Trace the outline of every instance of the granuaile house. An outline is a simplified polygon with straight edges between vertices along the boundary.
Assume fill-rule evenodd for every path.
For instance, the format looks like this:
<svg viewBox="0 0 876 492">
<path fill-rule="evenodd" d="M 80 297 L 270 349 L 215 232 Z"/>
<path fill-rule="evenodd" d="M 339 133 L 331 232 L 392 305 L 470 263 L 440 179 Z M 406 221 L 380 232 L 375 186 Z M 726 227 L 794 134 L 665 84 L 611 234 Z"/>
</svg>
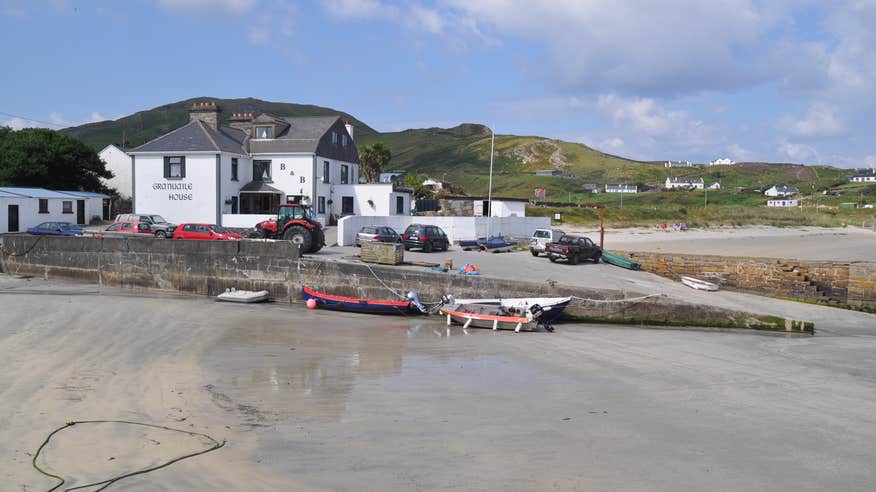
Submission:
<svg viewBox="0 0 876 492">
<path fill-rule="evenodd" d="M 274 214 L 281 203 L 300 203 L 312 205 L 320 221 L 326 224 L 346 215 L 366 215 L 381 216 L 410 214 L 412 192 L 392 184 L 359 184 L 359 164 L 358 151 L 353 139 L 354 127 L 336 116 L 284 117 L 265 114 L 233 113 L 227 126 L 220 124 L 220 109 L 212 100 L 193 103 L 189 111 L 191 122 L 127 152 L 131 156 L 133 212 L 159 214 L 174 222 L 206 222 L 232 227 L 250 227 L 259 221 Z"/>
</svg>

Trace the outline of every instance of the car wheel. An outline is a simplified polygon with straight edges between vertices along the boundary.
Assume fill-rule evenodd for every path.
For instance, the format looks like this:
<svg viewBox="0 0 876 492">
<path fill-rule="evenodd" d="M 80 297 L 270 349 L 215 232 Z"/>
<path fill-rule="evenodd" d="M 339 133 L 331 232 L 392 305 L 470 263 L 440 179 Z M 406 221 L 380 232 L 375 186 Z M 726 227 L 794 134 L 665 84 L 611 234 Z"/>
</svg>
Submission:
<svg viewBox="0 0 876 492">
<path fill-rule="evenodd" d="M 532 256 L 537 257 L 539 256 L 539 252 L 534 249 L 529 250 L 531 251 Z"/>
<path fill-rule="evenodd" d="M 166 238 L 166 232 L 164 231 L 156 231 L 154 235 L 157 238 L 162 239 Z"/>
<path fill-rule="evenodd" d="M 577 265 L 579 262 L 579 257 L 576 253 L 575 255 L 570 256 L 568 260 L 569 264 L 573 265 Z"/>
<path fill-rule="evenodd" d="M 432 245 L 431 241 L 426 241 L 423 247 L 423 252 L 427 253 L 431 253 L 433 249 L 433 245 Z"/>
<path fill-rule="evenodd" d="M 557 260 L 557 258 L 551 255 L 548 256 L 550 262 L 555 263 Z"/>
</svg>

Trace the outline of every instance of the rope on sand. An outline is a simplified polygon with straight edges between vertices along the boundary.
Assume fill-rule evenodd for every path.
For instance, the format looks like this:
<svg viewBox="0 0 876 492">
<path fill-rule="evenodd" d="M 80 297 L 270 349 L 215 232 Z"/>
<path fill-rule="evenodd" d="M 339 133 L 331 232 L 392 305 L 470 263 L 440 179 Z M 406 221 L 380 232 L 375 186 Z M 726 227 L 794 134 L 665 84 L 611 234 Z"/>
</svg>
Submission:
<svg viewBox="0 0 876 492">
<path fill-rule="evenodd" d="M 182 433 L 205 438 L 214 444 L 210 447 L 204 450 L 176 457 L 158 465 L 120 475 L 106 480 L 64 489 L 64 492 L 68 492 L 87 488 L 98 487 L 94 492 L 98 492 L 104 490 L 114 483 L 123 479 L 152 472 L 183 460 L 205 454 L 221 448 L 226 444 L 225 440 L 220 442 L 208 435 L 200 433 L 153 424 L 121 420 L 86 420 L 82 421 L 71 421 L 51 432 L 38 448 L 32 459 L 32 466 L 41 474 L 61 481 L 46 492 L 52 492 L 63 486 L 66 481 L 62 477 L 42 469 L 37 463 L 38 458 L 43 450 L 48 444 L 54 435 L 75 425 L 82 424 L 115 423 L 142 426 Z"/>
<path fill-rule="evenodd" d="M 638 301 L 650 298 L 659 297 L 664 297 L 666 294 L 653 294 L 633 298 L 613 299 L 591 299 L 574 296 L 568 296 L 573 299 L 585 302 L 606 303 L 610 303 L 633 302 Z"/>
</svg>

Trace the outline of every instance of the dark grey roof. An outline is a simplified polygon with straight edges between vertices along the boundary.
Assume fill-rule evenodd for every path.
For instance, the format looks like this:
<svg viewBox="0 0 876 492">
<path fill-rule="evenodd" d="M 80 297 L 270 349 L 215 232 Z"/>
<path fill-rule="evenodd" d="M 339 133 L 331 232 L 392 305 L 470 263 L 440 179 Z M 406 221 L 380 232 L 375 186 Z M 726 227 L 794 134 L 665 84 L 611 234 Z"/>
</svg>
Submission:
<svg viewBox="0 0 876 492">
<path fill-rule="evenodd" d="M 263 181 L 252 181 L 244 186 L 240 190 L 240 192 L 252 192 L 271 193 L 284 194 L 281 190 L 275 188 L 269 185 Z"/>
<path fill-rule="evenodd" d="M 876 169 L 858 169 L 854 175 L 856 177 L 863 177 L 876 176 Z"/>
<path fill-rule="evenodd" d="M 273 139 L 265 140 L 250 140 L 249 144 L 251 153 L 316 153 L 320 140 L 325 134 L 340 118 L 336 116 L 316 116 L 314 117 L 295 117 L 275 118 L 278 120 L 289 125 Z"/>
<path fill-rule="evenodd" d="M 244 132 L 228 127 L 221 127 L 218 131 L 198 119 L 129 151 L 129 153 L 148 152 L 227 152 L 241 154 L 246 154 L 243 144 L 245 136 Z"/>
</svg>

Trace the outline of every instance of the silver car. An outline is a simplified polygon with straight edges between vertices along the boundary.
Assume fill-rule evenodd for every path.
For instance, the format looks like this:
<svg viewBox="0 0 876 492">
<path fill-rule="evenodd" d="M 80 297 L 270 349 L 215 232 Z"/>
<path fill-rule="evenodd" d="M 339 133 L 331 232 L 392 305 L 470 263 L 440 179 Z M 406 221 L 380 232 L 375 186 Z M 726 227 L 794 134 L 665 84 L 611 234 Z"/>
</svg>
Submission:
<svg viewBox="0 0 876 492">
<path fill-rule="evenodd" d="M 360 248 L 363 242 L 376 242 L 395 243 L 400 242 L 400 236 L 395 230 L 390 227 L 384 226 L 365 226 L 360 229 L 355 238 L 355 246 Z"/>
<path fill-rule="evenodd" d="M 530 250 L 532 255 L 537 257 L 540 253 L 544 253 L 546 244 L 552 242 L 557 242 L 559 238 L 565 235 L 564 231 L 557 229 L 536 229 L 530 239 Z"/>
</svg>

